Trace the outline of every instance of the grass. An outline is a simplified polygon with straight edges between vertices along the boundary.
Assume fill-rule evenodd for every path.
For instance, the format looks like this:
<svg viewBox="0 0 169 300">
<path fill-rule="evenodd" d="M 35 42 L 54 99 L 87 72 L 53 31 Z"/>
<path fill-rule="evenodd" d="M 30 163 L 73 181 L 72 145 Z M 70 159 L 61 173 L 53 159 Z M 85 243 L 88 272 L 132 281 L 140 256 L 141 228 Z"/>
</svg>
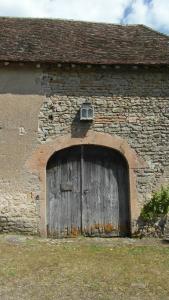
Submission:
<svg viewBox="0 0 169 300">
<path fill-rule="evenodd" d="M 5 300 L 37 300 L 66 299 L 77 300 L 90 299 L 94 300 L 133 299 L 169 299 L 169 244 L 163 244 L 158 240 L 142 240 L 116 239 L 90 239 L 86 238 L 62 240 L 47 240 L 35 238 L 25 238 L 19 237 L 13 240 L 3 234 L 0 238 L 0 299 Z"/>
</svg>

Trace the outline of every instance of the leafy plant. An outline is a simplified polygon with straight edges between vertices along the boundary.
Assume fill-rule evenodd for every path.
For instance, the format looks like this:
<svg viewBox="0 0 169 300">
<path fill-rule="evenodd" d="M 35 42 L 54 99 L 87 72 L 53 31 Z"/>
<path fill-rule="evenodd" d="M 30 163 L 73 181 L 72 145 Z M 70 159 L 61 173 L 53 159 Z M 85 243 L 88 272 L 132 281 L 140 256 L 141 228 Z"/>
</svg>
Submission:
<svg viewBox="0 0 169 300">
<path fill-rule="evenodd" d="M 169 186 L 167 187 L 161 187 L 160 191 L 154 193 L 152 196 L 151 200 L 147 203 L 144 206 L 141 211 L 140 217 L 145 221 L 156 221 L 157 218 L 162 215 L 166 215 L 168 213 L 169 209 Z"/>
</svg>

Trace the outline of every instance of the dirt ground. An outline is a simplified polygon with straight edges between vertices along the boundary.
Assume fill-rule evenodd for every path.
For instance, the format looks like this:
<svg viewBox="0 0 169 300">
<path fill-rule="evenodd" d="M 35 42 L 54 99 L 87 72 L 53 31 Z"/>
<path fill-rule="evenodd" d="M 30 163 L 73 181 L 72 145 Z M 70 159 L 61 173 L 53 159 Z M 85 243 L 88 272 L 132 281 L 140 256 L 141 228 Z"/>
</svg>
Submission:
<svg viewBox="0 0 169 300">
<path fill-rule="evenodd" d="M 55 240 L 16 235 L 0 235 L 0 300 L 53 300 L 85 300 L 92 299 L 90 300 L 139 299 L 161 299 L 169 299 L 169 243 L 158 239 L 142 239 L 114 238 L 110 239 L 88 238 L 83 238 Z"/>
</svg>

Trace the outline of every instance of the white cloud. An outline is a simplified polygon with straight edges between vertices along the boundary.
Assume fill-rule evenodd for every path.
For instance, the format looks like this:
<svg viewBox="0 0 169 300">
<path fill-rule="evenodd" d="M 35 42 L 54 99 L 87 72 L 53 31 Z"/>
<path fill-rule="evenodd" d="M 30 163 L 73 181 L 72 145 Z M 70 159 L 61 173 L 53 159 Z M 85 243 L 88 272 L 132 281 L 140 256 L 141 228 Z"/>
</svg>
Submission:
<svg viewBox="0 0 169 300">
<path fill-rule="evenodd" d="M 62 0 L 62 2 L 58 0 L 54 0 L 50 3 L 53 3 L 53 8 L 50 4 L 49 7 L 49 15 L 54 17 L 56 16 L 62 18 L 68 18 L 86 20 L 96 21 L 115 22 L 120 22 L 121 19 L 125 8 L 131 0 L 105 0 L 107 1 L 101 0 Z"/>
<path fill-rule="evenodd" d="M 148 19 L 148 14 L 149 8 L 147 4 L 145 4 L 144 0 L 136 0 L 138 1 L 133 1 L 133 3 L 131 7 L 131 11 L 127 17 L 126 17 L 125 21 L 132 24 L 133 23 L 135 24 L 140 23 L 144 24 L 147 23 Z"/>
<path fill-rule="evenodd" d="M 65 18 L 70 19 L 88 20 L 95 21 L 118 23 L 121 19 L 123 15 L 125 8 L 130 4 L 132 0 L 0 0 L 0 15 L 11 16 L 41 17 Z"/>
<path fill-rule="evenodd" d="M 151 24 L 154 26 L 158 26 L 156 27 L 161 28 L 165 30 L 169 31 L 169 1 L 167 0 L 154 0 L 152 3 L 150 15 L 151 15 Z"/>
<path fill-rule="evenodd" d="M 125 19 L 125 22 L 131 24 L 135 23 L 139 23 L 147 25 L 161 31 L 168 32 L 169 34 L 169 1 L 167 0 L 153 0 L 149 1 L 141 0 L 135 0 L 132 5 L 131 7 L 131 11 Z"/>
</svg>

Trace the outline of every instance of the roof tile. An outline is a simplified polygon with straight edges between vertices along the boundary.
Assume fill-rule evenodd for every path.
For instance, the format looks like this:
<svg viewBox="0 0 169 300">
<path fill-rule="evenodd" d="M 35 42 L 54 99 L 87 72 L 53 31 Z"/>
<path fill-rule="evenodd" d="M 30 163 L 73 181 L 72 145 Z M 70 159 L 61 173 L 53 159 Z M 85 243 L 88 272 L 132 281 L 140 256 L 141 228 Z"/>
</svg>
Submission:
<svg viewBox="0 0 169 300">
<path fill-rule="evenodd" d="M 12 18 L 0 17 L 0 61 L 14 61 L 54 63 L 58 62 L 67 63 L 108 64 L 169 64 L 169 36 L 162 34 L 142 25 L 118 25 L 102 23 L 97 23 L 78 21 L 74 21 L 51 19 Z"/>
</svg>

